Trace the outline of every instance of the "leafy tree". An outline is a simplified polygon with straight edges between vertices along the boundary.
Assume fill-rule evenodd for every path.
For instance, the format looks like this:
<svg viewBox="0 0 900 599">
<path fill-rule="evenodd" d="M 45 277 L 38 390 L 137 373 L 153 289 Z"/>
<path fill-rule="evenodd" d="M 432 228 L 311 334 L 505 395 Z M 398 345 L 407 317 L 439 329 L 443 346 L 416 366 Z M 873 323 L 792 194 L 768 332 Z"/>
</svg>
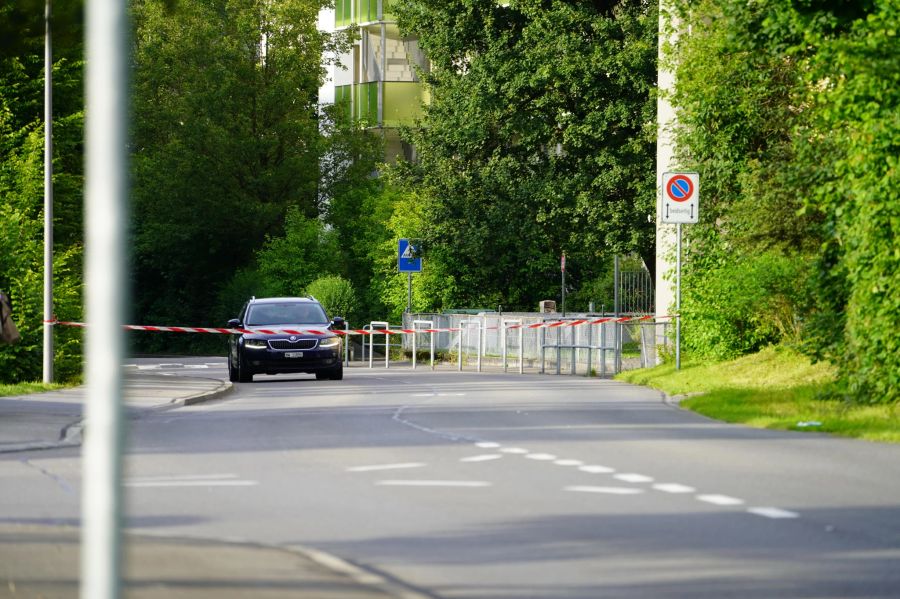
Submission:
<svg viewBox="0 0 900 599">
<path fill-rule="evenodd" d="M 897 38 L 900 9 L 899 0 L 880 0 L 870 3 L 871 11 L 849 21 L 844 35 L 819 35 L 814 38 L 822 48 L 812 62 L 809 77 L 821 92 L 810 95 L 816 118 L 815 127 L 834 150 L 834 158 L 829 164 L 834 173 L 825 185 L 814 187 L 807 203 L 808 209 L 823 216 L 827 242 L 818 269 L 817 309 L 825 322 L 843 322 L 843 343 L 826 345 L 826 354 L 840 366 L 850 397 L 869 403 L 900 401 L 900 268 L 900 160 L 900 42 Z M 835 305 L 835 297 L 847 303 Z"/>
<path fill-rule="evenodd" d="M 657 14 L 655 4 L 638 1 L 595 3 L 524 0 L 500 3 L 489 0 L 434 2 L 408 0 L 395 7 L 402 29 L 418 36 L 434 67 L 424 77 L 431 99 L 419 128 L 410 132 L 420 163 L 400 167 L 398 177 L 421 190 L 423 231 L 430 268 L 439 265 L 450 286 L 446 295 L 430 307 L 485 304 L 521 308 L 535 306 L 538 300 L 558 295 L 558 257 L 565 251 L 573 285 L 599 277 L 604 256 L 635 251 L 653 265 L 654 227 L 647 217 L 654 212 L 655 95 Z"/>
<path fill-rule="evenodd" d="M 13 300 L 15 320 L 23 338 L 17 345 L 0 348 L 0 382 L 16 382 L 40 379 L 42 368 L 44 171 L 43 166 L 44 118 L 44 3 L 30 0 L 0 6 L 0 198 L 0 286 Z M 76 1 L 56 7 L 53 14 L 54 152 L 54 311 L 61 320 L 82 320 L 81 287 L 83 162 L 81 153 L 83 130 L 83 60 L 81 3 Z M 55 375 L 60 380 L 78 378 L 81 368 L 81 330 L 56 327 L 55 332 Z"/>
<path fill-rule="evenodd" d="M 900 350 L 895 333 L 900 321 L 898 298 L 897 171 L 900 45 L 895 38 L 900 8 L 897 0 L 797 3 L 786 0 L 765 3 L 717 2 L 676 2 L 687 34 L 675 49 L 678 88 L 674 98 L 681 125 L 677 133 L 683 165 L 699 169 L 704 181 L 704 222 L 690 229 L 684 304 L 686 344 L 701 352 L 715 354 L 749 351 L 766 342 L 797 338 L 810 355 L 839 364 L 846 396 L 861 402 L 900 400 Z M 772 305 L 782 306 L 782 326 L 775 326 L 758 311 L 762 305 L 770 316 L 778 311 Z M 707 318 L 711 306 L 721 307 L 719 321 Z"/>
<path fill-rule="evenodd" d="M 324 223 L 317 218 L 306 217 L 297 208 L 290 208 L 285 223 L 285 236 L 270 237 L 257 255 L 260 273 L 264 282 L 264 295 L 294 296 L 302 294 L 310 283 L 323 274 L 334 273 L 339 259 L 333 231 L 326 229 Z"/>
<path fill-rule="evenodd" d="M 315 297 L 323 306 L 330 317 L 340 316 L 351 320 L 358 307 L 355 290 L 351 282 L 339 276 L 319 277 L 306 287 L 306 294 Z"/>
<path fill-rule="evenodd" d="M 298 219 L 319 216 L 318 160 L 321 153 L 316 94 L 325 74 L 320 60 L 325 50 L 335 50 L 343 42 L 316 29 L 319 0 L 182 0 L 175 4 L 162 0 L 137 0 L 134 4 L 134 251 L 138 319 L 150 322 L 206 322 L 218 296 L 239 269 L 250 267 L 266 237 L 281 233 L 289 207 Z"/>
</svg>

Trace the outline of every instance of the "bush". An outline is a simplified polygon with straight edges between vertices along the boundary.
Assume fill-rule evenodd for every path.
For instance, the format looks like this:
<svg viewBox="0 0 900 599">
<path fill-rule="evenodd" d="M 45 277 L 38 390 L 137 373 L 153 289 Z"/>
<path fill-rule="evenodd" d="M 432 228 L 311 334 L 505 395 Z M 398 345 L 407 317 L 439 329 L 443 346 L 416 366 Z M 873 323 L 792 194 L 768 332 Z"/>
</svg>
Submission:
<svg viewBox="0 0 900 599">
<path fill-rule="evenodd" d="M 758 350 L 769 344 L 784 342 L 793 343 L 798 340 L 801 329 L 801 314 L 805 299 L 808 266 L 806 260 L 796 256 L 788 257 L 773 251 L 755 256 L 725 259 L 713 268 L 703 271 L 695 271 L 684 279 L 681 315 L 684 345 L 698 356 L 720 359 L 727 359 Z"/>
<path fill-rule="evenodd" d="M 355 292 L 352 283 L 339 276 L 327 276 L 315 280 L 307 286 L 306 293 L 316 298 L 323 306 L 330 317 L 341 316 L 349 321 L 355 316 L 358 306 Z"/>
</svg>

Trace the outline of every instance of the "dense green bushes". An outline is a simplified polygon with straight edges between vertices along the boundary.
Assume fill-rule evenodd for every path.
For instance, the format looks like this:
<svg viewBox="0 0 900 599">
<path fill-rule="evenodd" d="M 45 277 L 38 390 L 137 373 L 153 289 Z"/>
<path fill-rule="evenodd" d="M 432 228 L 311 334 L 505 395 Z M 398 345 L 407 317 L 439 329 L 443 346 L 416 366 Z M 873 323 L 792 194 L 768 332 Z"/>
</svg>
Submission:
<svg viewBox="0 0 900 599">
<path fill-rule="evenodd" d="M 685 344 L 703 355 L 731 356 L 779 340 L 796 341 L 808 354 L 837 364 L 848 396 L 863 402 L 900 401 L 900 215 L 898 158 L 900 143 L 900 43 L 896 37 L 900 16 L 899 0 L 873 0 L 859 3 L 821 2 L 811 8 L 784 0 L 762 3 L 704 1 L 675 3 L 685 31 L 674 50 L 678 84 L 673 99 L 679 114 L 678 140 L 682 165 L 699 169 L 703 182 L 703 223 L 689 229 L 684 291 Z M 781 310 L 781 326 L 770 320 Z"/>
</svg>

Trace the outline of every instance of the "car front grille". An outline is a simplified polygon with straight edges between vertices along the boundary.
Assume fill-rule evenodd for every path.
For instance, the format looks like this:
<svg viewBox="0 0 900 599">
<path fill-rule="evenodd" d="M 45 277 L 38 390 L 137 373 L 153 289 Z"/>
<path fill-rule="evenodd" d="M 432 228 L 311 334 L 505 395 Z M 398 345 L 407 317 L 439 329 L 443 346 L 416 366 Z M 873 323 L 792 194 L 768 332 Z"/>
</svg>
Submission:
<svg viewBox="0 0 900 599">
<path fill-rule="evenodd" d="M 273 340 L 269 340 L 269 345 L 271 349 L 278 350 L 307 350 L 315 348 L 319 342 L 315 339 L 299 339 L 293 342 L 288 339 L 277 339 Z"/>
</svg>

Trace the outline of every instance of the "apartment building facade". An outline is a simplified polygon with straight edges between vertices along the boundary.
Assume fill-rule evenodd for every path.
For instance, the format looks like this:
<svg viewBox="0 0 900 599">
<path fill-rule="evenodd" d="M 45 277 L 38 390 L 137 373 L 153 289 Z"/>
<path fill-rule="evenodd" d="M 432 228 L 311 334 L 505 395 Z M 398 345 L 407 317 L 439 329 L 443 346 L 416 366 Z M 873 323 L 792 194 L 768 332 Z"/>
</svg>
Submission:
<svg viewBox="0 0 900 599">
<path fill-rule="evenodd" d="M 322 102 L 332 101 L 345 108 L 349 117 L 381 133 L 384 137 L 386 157 L 389 161 L 401 156 L 409 160 L 414 159 L 412 148 L 400 140 L 399 127 L 413 124 L 421 114 L 423 103 L 428 101 L 425 89 L 419 79 L 419 72 L 427 72 L 429 65 L 415 37 L 402 37 L 388 0 L 336 0 L 335 10 L 321 16 L 320 26 L 326 25 L 333 14 L 333 31 L 353 27 L 358 29 L 358 38 L 350 52 L 340 57 L 343 67 L 335 67 L 331 74 L 331 80 L 321 94 Z"/>
</svg>

